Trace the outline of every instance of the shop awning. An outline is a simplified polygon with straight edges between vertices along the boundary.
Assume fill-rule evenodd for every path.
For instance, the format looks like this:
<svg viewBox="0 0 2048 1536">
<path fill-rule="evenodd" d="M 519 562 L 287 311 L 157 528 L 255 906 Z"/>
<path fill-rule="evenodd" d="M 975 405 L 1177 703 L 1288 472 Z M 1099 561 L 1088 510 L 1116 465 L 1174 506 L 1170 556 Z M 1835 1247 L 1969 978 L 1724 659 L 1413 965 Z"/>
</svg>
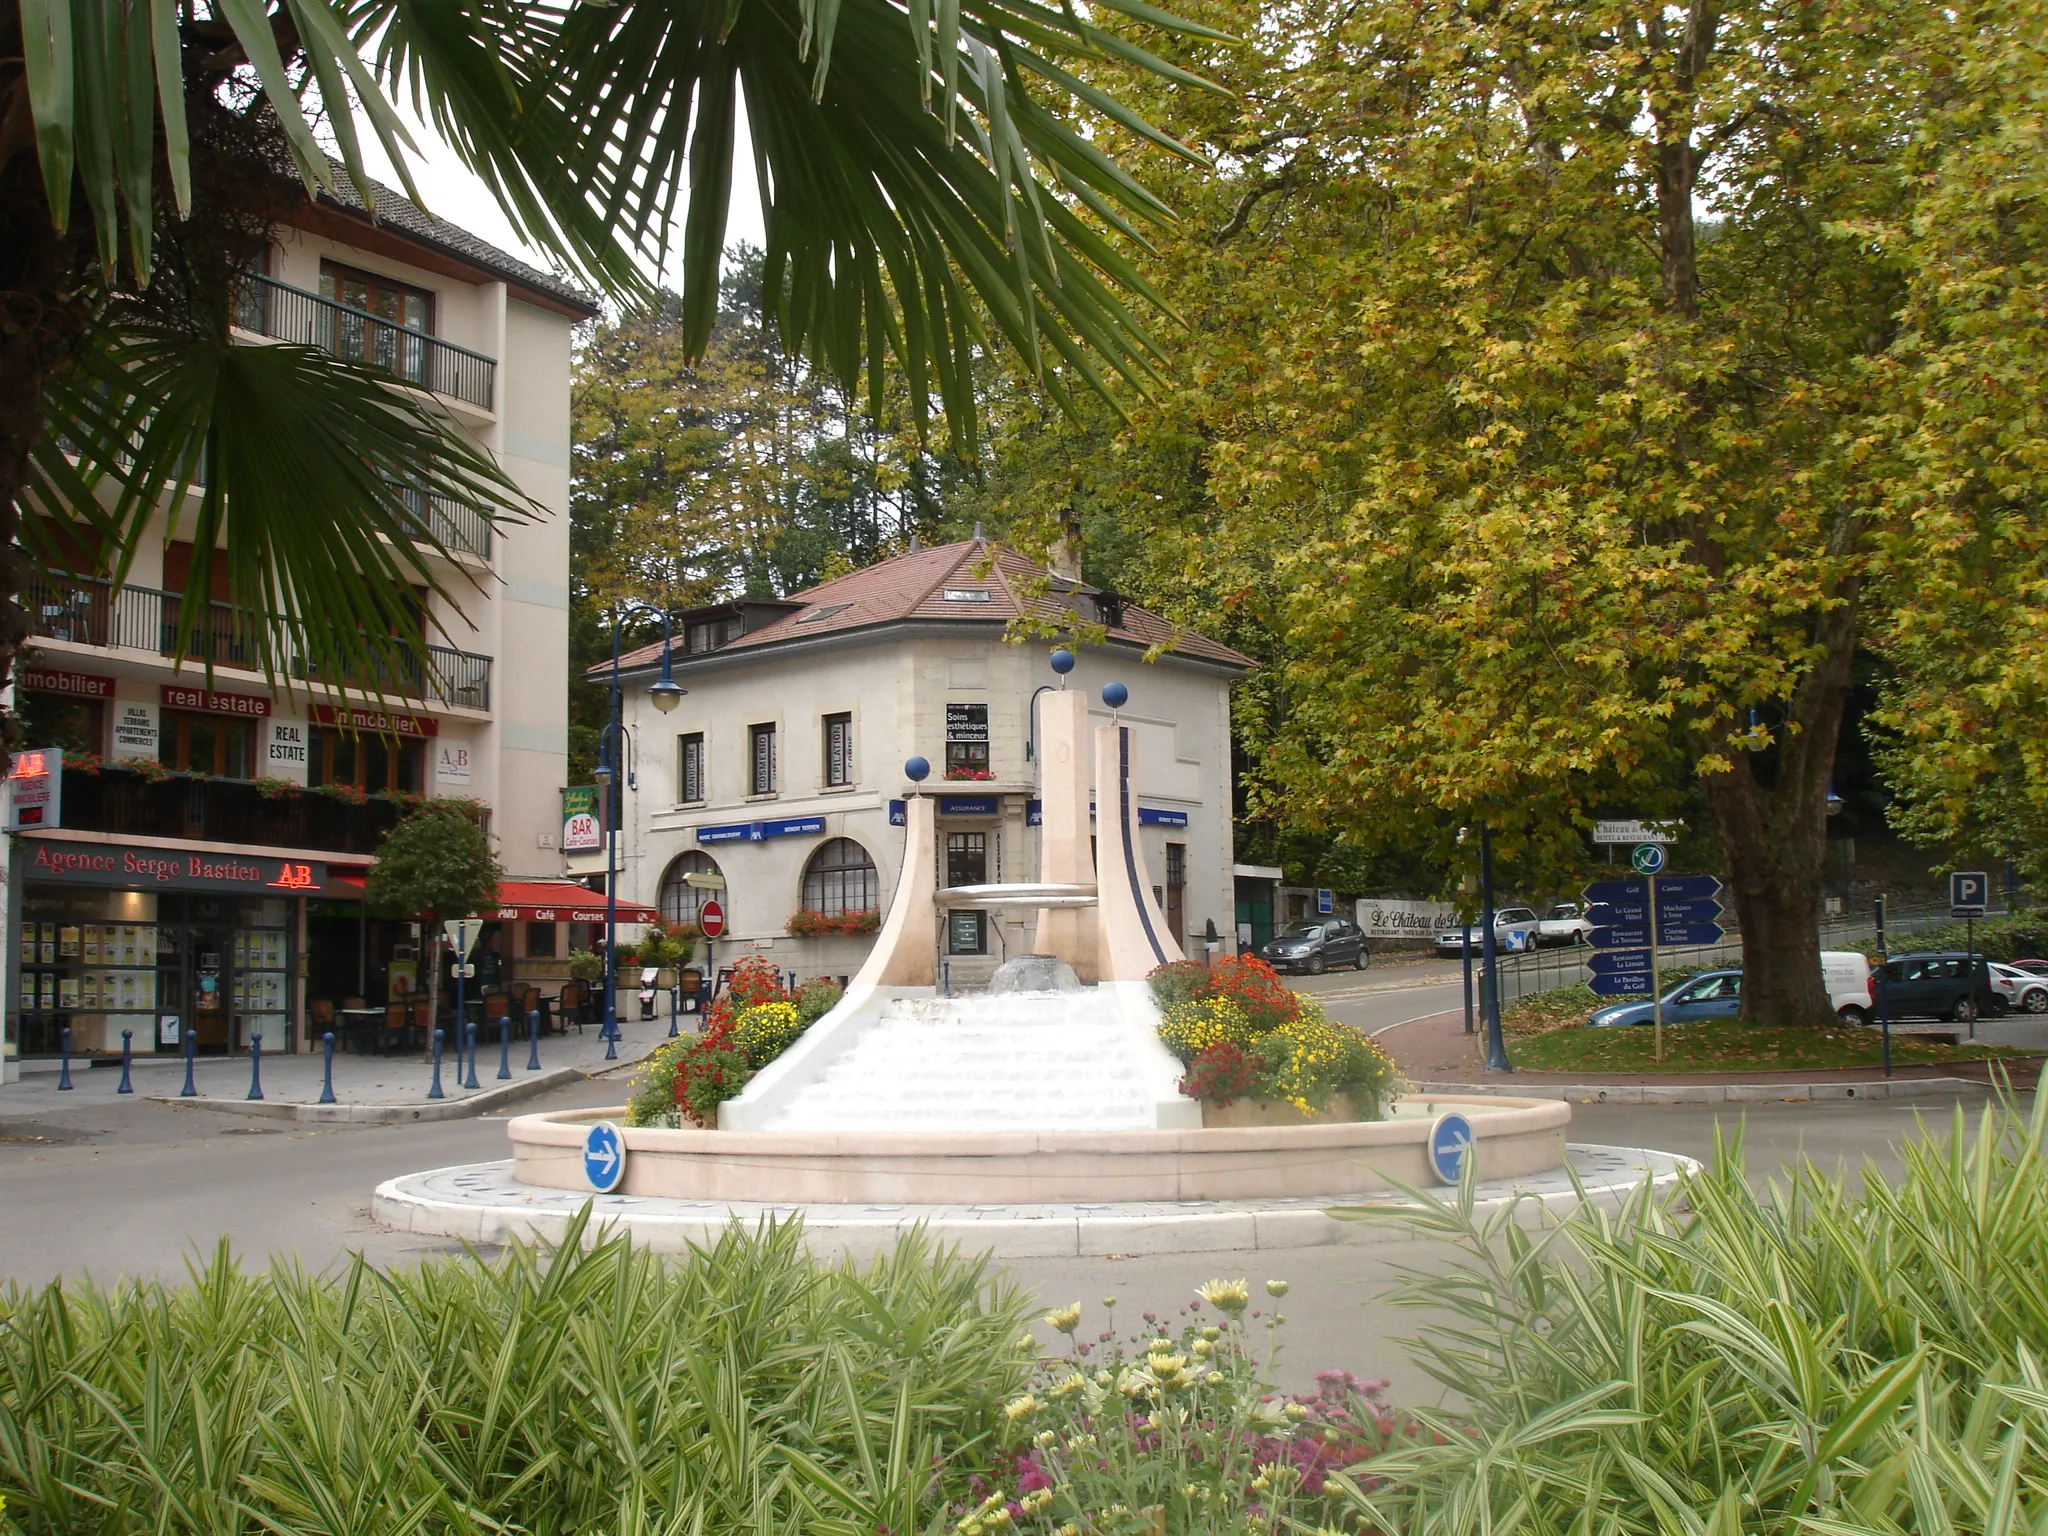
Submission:
<svg viewBox="0 0 2048 1536">
<path fill-rule="evenodd" d="M 605 897 L 573 882 L 559 881 L 504 881 L 499 886 L 499 904 L 494 913 L 480 915 L 501 920 L 519 920 L 545 922 L 603 922 L 607 918 Z M 653 908 L 621 898 L 617 903 L 616 916 L 619 923 L 644 924 L 658 921 L 658 914 Z"/>
</svg>

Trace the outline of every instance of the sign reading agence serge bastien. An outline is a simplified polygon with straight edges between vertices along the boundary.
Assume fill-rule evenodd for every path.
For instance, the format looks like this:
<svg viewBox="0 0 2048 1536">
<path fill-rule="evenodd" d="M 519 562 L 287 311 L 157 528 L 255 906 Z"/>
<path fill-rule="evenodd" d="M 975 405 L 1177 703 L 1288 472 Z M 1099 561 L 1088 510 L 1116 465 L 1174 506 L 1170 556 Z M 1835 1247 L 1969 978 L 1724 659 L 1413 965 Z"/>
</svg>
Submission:
<svg viewBox="0 0 2048 1536">
<path fill-rule="evenodd" d="M 330 870 L 326 863 L 271 857 L 135 845 L 116 842 L 91 842 L 21 837 L 23 872 L 29 881 L 151 889 L 241 893 L 253 895 L 320 895 L 329 889 Z"/>
</svg>

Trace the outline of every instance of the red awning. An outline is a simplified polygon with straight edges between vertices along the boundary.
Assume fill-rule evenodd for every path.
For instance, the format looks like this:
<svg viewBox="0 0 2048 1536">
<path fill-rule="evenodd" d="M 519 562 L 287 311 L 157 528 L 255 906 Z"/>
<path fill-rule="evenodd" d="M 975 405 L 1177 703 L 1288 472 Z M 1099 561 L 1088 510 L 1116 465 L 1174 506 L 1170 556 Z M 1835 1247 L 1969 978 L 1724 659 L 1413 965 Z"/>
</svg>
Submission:
<svg viewBox="0 0 2048 1536">
<path fill-rule="evenodd" d="M 607 900 L 601 895 L 571 881 L 553 881 L 504 881 L 499 886 L 499 905 L 495 912 L 481 915 L 498 919 L 549 922 L 605 922 Z M 658 913 L 650 907 L 620 898 L 615 915 L 619 923 L 644 924 L 658 921 Z"/>
</svg>

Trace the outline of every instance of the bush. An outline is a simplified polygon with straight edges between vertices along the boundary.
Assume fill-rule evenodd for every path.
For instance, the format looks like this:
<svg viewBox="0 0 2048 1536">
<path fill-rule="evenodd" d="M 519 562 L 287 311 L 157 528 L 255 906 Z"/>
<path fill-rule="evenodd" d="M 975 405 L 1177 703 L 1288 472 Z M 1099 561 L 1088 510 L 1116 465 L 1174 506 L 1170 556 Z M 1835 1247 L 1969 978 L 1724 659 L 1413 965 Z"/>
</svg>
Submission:
<svg viewBox="0 0 2048 1536">
<path fill-rule="evenodd" d="M 791 915 L 786 924 L 786 931 L 794 937 L 830 935 L 859 936 L 879 932 L 881 917 L 880 911 L 825 913 L 805 909 Z"/>
<path fill-rule="evenodd" d="M 1188 1070 L 1179 1085 L 1179 1091 L 1185 1096 L 1225 1108 L 1238 1099 L 1251 1097 L 1258 1093 L 1261 1063 L 1238 1044 L 1224 1040 L 1200 1050 L 1188 1064 Z"/>
<path fill-rule="evenodd" d="M 1385 1485 L 1352 1491 L 1353 1513 L 1372 1529 L 1405 1532 L 1452 1531 L 1451 1510 L 1516 1510 L 1516 1529 L 1529 1532 L 1885 1533 L 1950 1531 L 1987 1536 L 2042 1529 L 2048 1476 L 2048 1395 L 2039 1364 L 2048 1354 L 2048 1095 L 2036 1096 L 2031 1123 L 2007 1101 L 1987 1111 L 1973 1139 L 1958 1108 L 1947 1147 L 1930 1139 L 1905 1142 L 1895 1185 L 1870 1170 L 1857 1181 L 1803 1162 L 1758 1191 L 1745 1176 L 1738 1144 L 1717 1143 L 1710 1168 L 1659 1200 L 1641 1192 L 1620 1215 L 1585 1209 L 1533 1246 L 1512 1207 L 1477 1223 L 1449 1202 L 1406 1213 L 1352 1213 L 1455 1240 L 1466 1256 L 1450 1273 L 1414 1281 L 1405 1300 L 1435 1308 L 1447 1319 L 1420 1340 L 1420 1363 L 1463 1403 L 1458 1417 L 1418 1415 L 1441 1441 L 1398 1449 L 1372 1466 Z"/>
<path fill-rule="evenodd" d="M 1176 1003 L 1212 998 L 1225 998 L 1246 1014 L 1256 1034 L 1262 1034 L 1292 1019 L 1300 1007 L 1299 999 L 1271 966 L 1251 955 L 1222 960 L 1210 968 L 1191 961 L 1174 962 L 1154 969 L 1147 977 L 1155 998 L 1164 1010 Z"/>
<path fill-rule="evenodd" d="M 663 1256 L 608 1239 L 586 1251 L 581 1217 L 552 1253 L 518 1245 L 493 1262 L 466 1255 L 384 1272 L 362 1262 L 318 1276 L 287 1264 L 245 1274 L 224 1251 L 189 1283 L 68 1281 L 36 1291 L 0 1288 L 0 1498 L 27 1536 L 111 1536 L 132 1532 L 596 1532 L 923 1531 L 934 1508 L 969 1498 L 969 1478 L 1030 1367 L 1018 1339 L 1028 1311 L 1013 1283 L 992 1277 L 985 1264 L 910 1236 L 868 1265 L 811 1259 L 796 1223 L 731 1230 L 703 1251 Z"/>
<path fill-rule="evenodd" d="M 739 1013 L 730 1032 L 730 1044 L 745 1056 L 748 1066 L 757 1071 L 774 1060 L 801 1035 L 805 1027 L 795 1003 L 787 1000 L 753 1006 Z"/>
<path fill-rule="evenodd" d="M 830 1011 L 843 998 L 843 989 L 835 982 L 822 978 L 818 978 L 804 984 L 799 990 L 795 999 L 798 1016 L 802 1026 L 807 1027 Z"/>
<path fill-rule="evenodd" d="M 1208 968 L 1196 961 L 1184 960 L 1164 964 L 1150 972 L 1147 979 L 1155 998 L 1163 1009 L 1178 1003 L 1210 995 L 1211 982 Z"/>
<path fill-rule="evenodd" d="M 1973 925 L 1975 952 L 1990 960 L 2003 961 L 2042 957 L 2048 950 L 2048 925 L 2038 914 L 2024 914 L 2009 917 L 1979 920 L 1972 925 L 1957 921 L 1910 933 L 1894 933 L 1888 937 L 1888 948 L 1893 955 L 1924 951 L 1965 951 L 1971 944 Z M 1876 955 L 1874 940 L 1853 946 L 1870 956 Z"/>
<path fill-rule="evenodd" d="M 1243 1048 L 1253 1047 L 1260 1034 L 1242 1008 L 1229 998 L 1207 997 L 1175 1003 L 1165 1010 L 1159 1029 L 1160 1037 L 1177 1058 L 1186 1064 L 1211 1046 L 1227 1043 Z"/>
</svg>

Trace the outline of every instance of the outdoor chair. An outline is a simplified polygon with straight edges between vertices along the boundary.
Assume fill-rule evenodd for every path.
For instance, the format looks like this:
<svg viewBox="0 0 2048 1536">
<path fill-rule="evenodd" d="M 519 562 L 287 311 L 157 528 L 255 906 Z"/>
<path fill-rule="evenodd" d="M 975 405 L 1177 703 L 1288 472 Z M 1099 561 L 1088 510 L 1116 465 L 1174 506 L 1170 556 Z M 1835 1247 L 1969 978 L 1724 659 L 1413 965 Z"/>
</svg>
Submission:
<svg viewBox="0 0 2048 1536">
<path fill-rule="evenodd" d="M 574 1024 L 580 1034 L 583 1028 L 583 1019 L 581 1011 L 580 983 L 570 982 L 561 987 L 559 998 L 559 1022 L 565 1035 L 570 1024 Z"/>
<path fill-rule="evenodd" d="M 417 998 L 408 1005 L 411 1012 L 408 1046 L 423 1047 L 431 1040 L 433 1022 L 429 1009 L 429 1001 Z"/>
<path fill-rule="evenodd" d="M 384 1024 L 379 1034 L 375 1049 L 379 1051 L 402 1049 L 406 1042 L 409 1028 L 408 1005 L 402 1001 L 393 1001 L 385 1006 Z"/>
<path fill-rule="evenodd" d="M 703 974 L 699 969 L 687 968 L 680 973 L 678 985 L 681 1013 L 699 1014 L 703 1007 Z"/>
</svg>

